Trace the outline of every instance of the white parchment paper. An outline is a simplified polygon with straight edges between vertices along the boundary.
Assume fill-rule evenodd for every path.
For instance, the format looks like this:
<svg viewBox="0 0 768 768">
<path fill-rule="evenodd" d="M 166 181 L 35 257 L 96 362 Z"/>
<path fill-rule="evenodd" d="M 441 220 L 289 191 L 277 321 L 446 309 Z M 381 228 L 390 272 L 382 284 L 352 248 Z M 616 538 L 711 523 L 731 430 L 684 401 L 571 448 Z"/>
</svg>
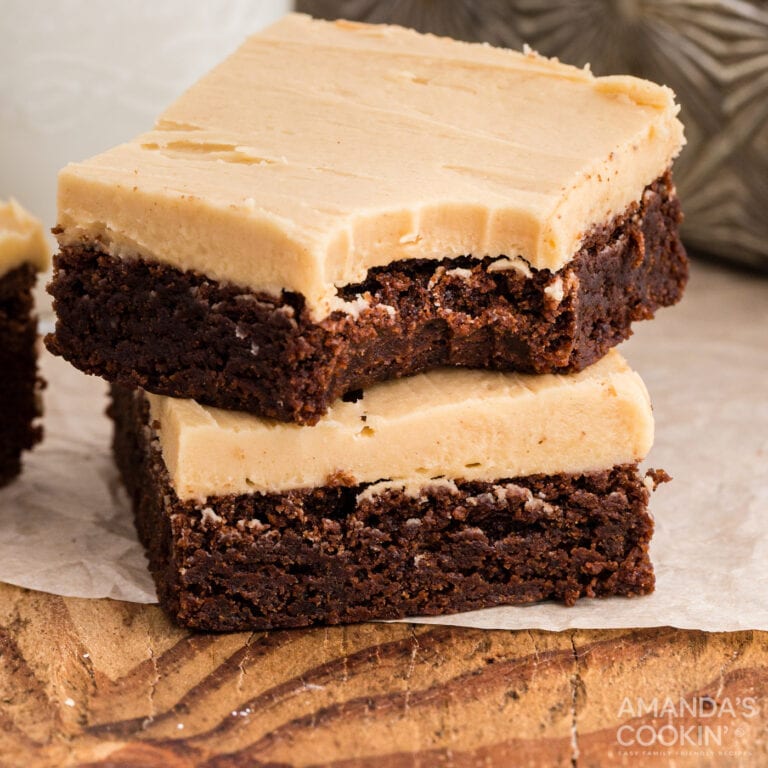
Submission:
<svg viewBox="0 0 768 768">
<path fill-rule="evenodd" d="M 768 280 L 696 264 L 685 300 L 677 307 L 661 311 L 655 321 L 638 324 L 636 334 L 621 350 L 645 380 L 653 398 L 656 420 L 656 443 L 647 464 L 666 469 L 675 479 L 658 490 L 651 502 L 657 525 L 651 553 L 657 576 L 657 590 L 652 596 L 630 599 L 583 600 L 570 609 L 553 603 L 491 609 L 416 621 L 488 628 L 518 629 L 613 628 L 667 625 L 715 631 L 768 628 Z M 0 493 L 0 581 L 63 595 L 153 603 L 154 589 L 132 526 L 130 510 L 110 458 L 105 385 L 46 355 L 42 367 L 50 386 L 46 392 L 45 442 L 26 459 L 23 477 Z"/>
</svg>

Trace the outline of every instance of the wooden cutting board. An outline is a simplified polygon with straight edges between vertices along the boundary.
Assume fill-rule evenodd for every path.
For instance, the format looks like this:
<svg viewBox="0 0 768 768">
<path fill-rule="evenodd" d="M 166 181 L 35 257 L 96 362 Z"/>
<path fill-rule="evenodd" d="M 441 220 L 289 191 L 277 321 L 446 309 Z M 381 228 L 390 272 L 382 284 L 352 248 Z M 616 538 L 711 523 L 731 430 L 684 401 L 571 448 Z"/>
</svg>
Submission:
<svg viewBox="0 0 768 768">
<path fill-rule="evenodd" d="M 407 624 L 372 624 L 304 630 L 227 634 L 192 634 L 171 625 L 158 608 L 105 600 L 67 599 L 0 584 L 0 766 L 99 766 L 159 768 L 266 766 L 332 766 L 336 768 L 549 766 L 768 766 L 768 632 L 710 634 L 666 628 L 647 630 L 540 632 L 489 631 Z"/>
</svg>

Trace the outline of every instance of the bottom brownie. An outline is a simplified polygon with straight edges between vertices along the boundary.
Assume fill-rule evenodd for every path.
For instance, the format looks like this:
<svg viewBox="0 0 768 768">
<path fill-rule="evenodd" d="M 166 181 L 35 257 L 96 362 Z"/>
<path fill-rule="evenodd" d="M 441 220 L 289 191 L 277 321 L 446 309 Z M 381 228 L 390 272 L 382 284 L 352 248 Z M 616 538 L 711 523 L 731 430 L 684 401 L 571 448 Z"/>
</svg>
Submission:
<svg viewBox="0 0 768 768">
<path fill-rule="evenodd" d="M 148 425 L 148 405 L 142 393 L 114 386 L 110 411 L 115 423 L 114 446 L 116 460 L 133 502 L 138 533 L 145 547 L 162 607 L 182 625 L 209 630 L 236 630 L 330 624 L 454 612 L 554 598 L 571 605 L 581 596 L 636 595 L 652 592 L 655 580 L 647 552 L 654 524 L 646 510 L 650 486 L 667 478 L 663 472 L 651 472 L 644 480 L 635 465 L 623 465 L 587 475 L 540 475 L 487 482 L 435 481 L 417 496 L 391 485 L 345 485 L 343 478 L 322 487 L 278 493 L 212 497 L 203 502 L 181 501 L 174 492 L 152 426 Z"/>
<path fill-rule="evenodd" d="M 22 452 L 33 447 L 41 439 L 42 429 L 35 421 L 40 414 L 36 360 L 36 318 L 33 312 L 32 289 L 36 280 L 36 271 L 32 265 L 23 265 L 5 274 L 0 281 L 0 485 L 6 484 L 20 473 Z"/>
</svg>

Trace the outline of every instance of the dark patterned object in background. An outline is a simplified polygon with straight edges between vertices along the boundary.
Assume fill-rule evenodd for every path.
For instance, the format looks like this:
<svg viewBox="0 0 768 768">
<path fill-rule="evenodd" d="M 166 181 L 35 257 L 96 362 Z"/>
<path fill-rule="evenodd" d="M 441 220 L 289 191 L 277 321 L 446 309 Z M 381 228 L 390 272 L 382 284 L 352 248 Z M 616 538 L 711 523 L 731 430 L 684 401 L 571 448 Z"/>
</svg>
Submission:
<svg viewBox="0 0 768 768">
<path fill-rule="evenodd" d="M 686 217 L 682 235 L 692 250 L 768 271 L 768 3 L 763 0 L 491 0 L 297 0 L 296 9 L 324 18 L 338 17 L 399 24 L 434 33 L 472 41 L 482 40 L 520 50 L 524 41 L 543 54 L 580 66 L 588 62 L 596 74 L 632 73 L 673 87 L 681 103 L 688 144 L 675 166 L 675 176 Z"/>
</svg>

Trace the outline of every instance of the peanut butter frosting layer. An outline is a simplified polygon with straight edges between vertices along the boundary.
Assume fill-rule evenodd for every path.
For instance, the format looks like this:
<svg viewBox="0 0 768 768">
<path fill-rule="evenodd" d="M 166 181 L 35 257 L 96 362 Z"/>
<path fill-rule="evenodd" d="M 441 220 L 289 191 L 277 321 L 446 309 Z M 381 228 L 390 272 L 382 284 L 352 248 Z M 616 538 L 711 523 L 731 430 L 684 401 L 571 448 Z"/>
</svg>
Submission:
<svg viewBox="0 0 768 768">
<path fill-rule="evenodd" d="M 0 201 L 0 277 L 25 263 L 29 263 L 39 271 L 44 271 L 49 267 L 50 253 L 41 222 L 30 214 L 19 203 L 12 199 L 7 202 Z"/>
<path fill-rule="evenodd" d="M 600 361 L 577 375 L 521 375 L 462 369 L 441 369 L 409 378 L 385 382 L 370 388 L 357 402 L 337 401 L 318 425 L 310 427 L 273 421 L 246 414 L 207 407 L 192 401 L 146 394 L 172 484 L 181 499 L 201 499 L 220 495 L 281 491 L 326 485 L 341 475 L 346 482 L 363 483 L 394 482 L 408 489 L 459 479 L 488 481 L 534 474 L 577 473 L 600 470 L 643 459 L 652 445 L 653 422 L 649 396 L 641 379 L 614 350 Z"/>
<path fill-rule="evenodd" d="M 558 270 L 573 257 L 586 231 L 620 213 L 668 168 L 684 142 L 673 93 L 668 88 L 631 77 L 602 77 L 540 56 L 420 34 L 397 27 L 318 21 L 294 13 L 253 37 L 162 114 L 153 130 L 89 160 L 67 166 L 59 176 L 59 221 L 62 243 L 99 238 L 115 255 L 139 255 L 256 290 L 301 292 L 316 320 L 338 306 L 335 287 L 362 281 L 368 269 L 402 259 L 432 259 L 465 255 L 524 259 L 530 268 Z"/>
</svg>

